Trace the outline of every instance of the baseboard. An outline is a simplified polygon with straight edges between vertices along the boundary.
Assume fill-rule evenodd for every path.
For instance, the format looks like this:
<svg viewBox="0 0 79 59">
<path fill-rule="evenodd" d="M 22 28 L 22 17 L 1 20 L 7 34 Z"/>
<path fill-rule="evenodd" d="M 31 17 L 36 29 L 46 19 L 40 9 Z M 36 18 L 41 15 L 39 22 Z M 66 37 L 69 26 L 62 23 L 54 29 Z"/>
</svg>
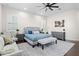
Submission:
<svg viewBox="0 0 79 59">
<path fill-rule="evenodd" d="M 67 40 L 65 41 L 75 42 L 79 42 L 79 40 L 77 39 L 75 40 Z"/>
</svg>

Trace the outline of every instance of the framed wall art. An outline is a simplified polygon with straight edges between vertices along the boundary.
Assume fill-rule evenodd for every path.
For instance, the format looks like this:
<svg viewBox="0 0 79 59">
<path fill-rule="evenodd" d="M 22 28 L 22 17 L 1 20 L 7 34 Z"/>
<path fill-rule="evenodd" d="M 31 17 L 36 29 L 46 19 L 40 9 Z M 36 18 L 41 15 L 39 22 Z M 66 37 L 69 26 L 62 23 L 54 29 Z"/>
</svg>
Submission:
<svg viewBox="0 0 79 59">
<path fill-rule="evenodd" d="M 55 21 L 55 27 L 64 27 L 65 25 L 64 24 L 64 20 L 60 20 L 62 21 Z"/>
</svg>

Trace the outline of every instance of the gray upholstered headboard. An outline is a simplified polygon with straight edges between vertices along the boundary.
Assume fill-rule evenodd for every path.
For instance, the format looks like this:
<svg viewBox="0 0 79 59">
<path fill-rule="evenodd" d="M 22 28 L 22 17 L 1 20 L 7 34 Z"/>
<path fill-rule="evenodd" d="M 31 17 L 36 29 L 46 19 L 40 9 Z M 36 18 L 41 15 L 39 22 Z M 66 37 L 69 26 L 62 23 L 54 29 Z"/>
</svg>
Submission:
<svg viewBox="0 0 79 59">
<path fill-rule="evenodd" d="M 40 31 L 40 28 L 38 27 L 25 27 L 24 29 L 24 33 L 28 33 L 28 31 Z"/>
<path fill-rule="evenodd" d="M 64 40 L 65 42 L 65 32 L 53 32 L 52 30 L 52 36 L 57 38 L 61 40 Z"/>
</svg>

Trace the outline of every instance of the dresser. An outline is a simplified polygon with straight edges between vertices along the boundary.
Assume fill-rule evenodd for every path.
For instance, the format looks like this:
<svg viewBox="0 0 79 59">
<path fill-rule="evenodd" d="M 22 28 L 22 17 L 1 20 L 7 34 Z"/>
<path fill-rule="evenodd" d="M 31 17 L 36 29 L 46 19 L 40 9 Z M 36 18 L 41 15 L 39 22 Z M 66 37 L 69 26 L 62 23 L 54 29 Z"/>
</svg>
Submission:
<svg viewBox="0 0 79 59">
<path fill-rule="evenodd" d="M 65 38 L 65 34 L 67 33 L 63 32 L 56 32 L 52 31 L 51 33 L 53 37 L 56 37 L 57 39 L 65 41 L 66 39 Z"/>
</svg>

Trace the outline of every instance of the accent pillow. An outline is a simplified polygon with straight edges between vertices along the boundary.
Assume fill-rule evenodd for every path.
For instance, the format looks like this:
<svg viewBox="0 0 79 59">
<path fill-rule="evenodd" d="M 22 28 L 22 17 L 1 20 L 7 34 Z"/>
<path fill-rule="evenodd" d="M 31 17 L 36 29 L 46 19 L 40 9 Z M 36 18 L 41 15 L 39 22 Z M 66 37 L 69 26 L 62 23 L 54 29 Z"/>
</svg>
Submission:
<svg viewBox="0 0 79 59">
<path fill-rule="evenodd" d="M 37 31 L 33 31 L 33 34 L 39 34 L 41 32 Z"/>
<path fill-rule="evenodd" d="M 13 40 L 12 41 L 11 36 L 5 36 L 4 39 L 5 45 L 10 44 L 14 41 Z"/>
<path fill-rule="evenodd" d="M 28 31 L 28 34 L 33 34 L 32 31 Z"/>
</svg>

